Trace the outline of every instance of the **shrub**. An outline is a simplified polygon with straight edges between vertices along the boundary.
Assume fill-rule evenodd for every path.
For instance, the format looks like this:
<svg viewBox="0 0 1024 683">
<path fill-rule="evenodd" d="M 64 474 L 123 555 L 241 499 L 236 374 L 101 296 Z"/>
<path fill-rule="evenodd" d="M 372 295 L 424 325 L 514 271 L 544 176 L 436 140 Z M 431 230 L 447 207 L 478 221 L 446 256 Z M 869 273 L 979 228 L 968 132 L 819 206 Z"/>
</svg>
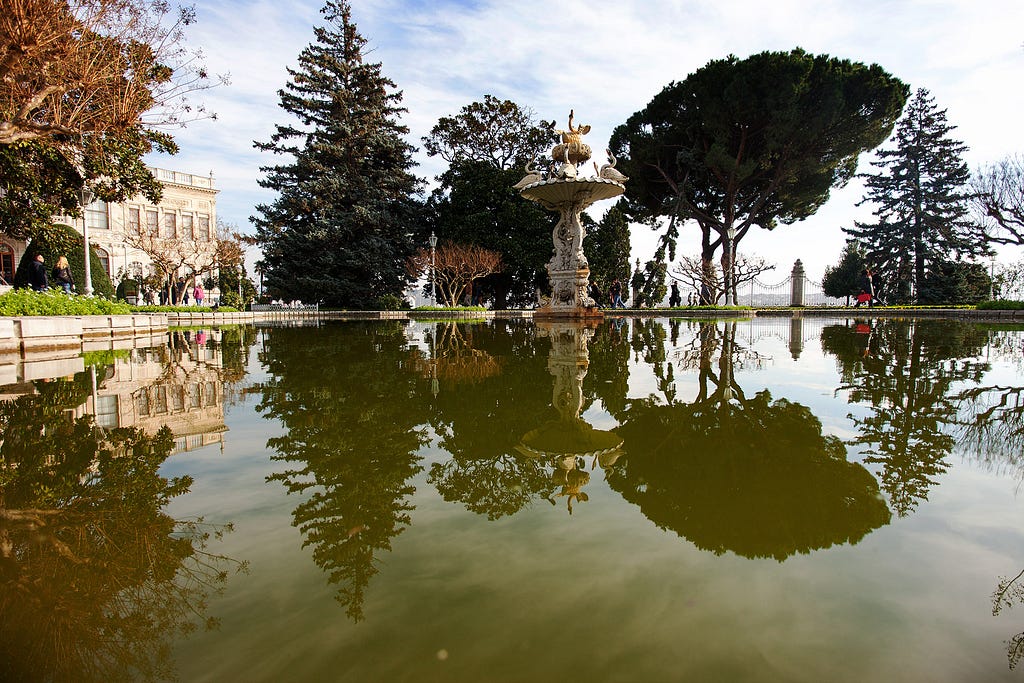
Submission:
<svg viewBox="0 0 1024 683">
<path fill-rule="evenodd" d="M 40 229 L 30 243 L 18 265 L 13 284 L 17 288 L 28 287 L 30 269 L 28 265 L 39 253 L 44 256 L 47 274 L 50 274 L 60 256 L 66 256 L 74 278 L 76 289 L 79 293 L 84 292 L 84 249 L 83 236 L 68 225 L 55 224 Z M 114 289 L 106 272 L 94 249 L 90 248 L 90 262 L 92 285 L 95 294 L 109 299 L 114 298 Z"/>
<path fill-rule="evenodd" d="M 378 300 L 378 310 L 393 311 L 410 308 L 408 304 L 402 297 L 392 294 L 391 294 L 381 296 Z"/>
<path fill-rule="evenodd" d="M 981 301 L 975 306 L 979 310 L 1024 310 L 1024 301 L 1000 300 L 990 300 L 988 301 Z"/>
<path fill-rule="evenodd" d="M 28 289 L 14 289 L 0 296 L 0 316 L 45 316 L 114 315 L 131 314 L 131 308 L 126 304 L 97 297 L 89 297 L 68 295 L 56 290 L 38 292 Z"/>
</svg>

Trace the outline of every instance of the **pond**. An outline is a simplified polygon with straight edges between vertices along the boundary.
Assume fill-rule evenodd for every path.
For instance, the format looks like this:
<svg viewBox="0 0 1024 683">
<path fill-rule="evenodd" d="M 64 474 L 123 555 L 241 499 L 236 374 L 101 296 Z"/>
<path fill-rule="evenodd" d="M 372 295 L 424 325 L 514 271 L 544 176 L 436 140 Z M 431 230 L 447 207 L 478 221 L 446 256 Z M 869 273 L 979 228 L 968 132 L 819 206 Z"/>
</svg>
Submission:
<svg viewBox="0 0 1024 683">
<path fill-rule="evenodd" d="M 0 475 L 0 680 L 371 681 L 1020 681 L 1024 646 L 1024 354 L 1024 328 L 939 320 L 831 319 L 678 320 L 616 318 L 590 328 L 528 322 L 350 322 L 315 326 L 173 331 L 164 347 L 89 354 L 69 374 L 0 386 L 4 465 Z"/>
</svg>

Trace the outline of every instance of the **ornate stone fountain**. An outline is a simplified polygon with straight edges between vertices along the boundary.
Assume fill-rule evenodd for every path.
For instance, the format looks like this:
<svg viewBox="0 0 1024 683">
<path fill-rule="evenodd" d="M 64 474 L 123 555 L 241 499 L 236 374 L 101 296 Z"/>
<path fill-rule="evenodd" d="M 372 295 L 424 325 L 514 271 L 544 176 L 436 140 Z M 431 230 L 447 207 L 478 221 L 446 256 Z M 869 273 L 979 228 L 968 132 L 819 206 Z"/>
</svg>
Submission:
<svg viewBox="0 0 1024 683">
<path fill-rule="evenodd" d="M 600 303 L 593 300 L 588 294 L 589 266 L 583 252 L 584 231 L 580 219 L 581 213 L 595 202 L 619 196 L 625 191 L 624 182 L 628 179 L 615 169 L 615 159 L 609 153 L 610 163 L 599 168 L 594 164 L 596 175 L 587 177 L 582 176 L 583 164 L 591 158 L 591 148 L 582 141 L 582 136 L 591 130 L 589 125 L 573 126 L 573 111 L 570 111 L 568 130 L 558 130 L 562 141 L 551 149 L 553 163 L 546 173 L 527 166 L 527 176 L 514 186 L 524 198 L 537 202 L 546 209 L 559 213 L 559 220 L 553 232 L 554 256 L 547 265 L 552 291 L 551 298 L 534 313 L 534 317 L 575 318 L 599 318 L 603 316 L 599 308 Z"/>
</svg>

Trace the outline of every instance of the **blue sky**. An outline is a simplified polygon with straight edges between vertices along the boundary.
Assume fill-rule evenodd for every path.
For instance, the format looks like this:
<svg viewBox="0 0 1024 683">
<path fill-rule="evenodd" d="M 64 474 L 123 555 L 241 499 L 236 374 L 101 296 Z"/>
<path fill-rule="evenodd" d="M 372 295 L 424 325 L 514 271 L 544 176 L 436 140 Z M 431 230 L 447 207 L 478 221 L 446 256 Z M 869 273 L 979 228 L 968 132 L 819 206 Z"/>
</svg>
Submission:
<svg viewBox="0 0 1024 683">
<path fill-rule="evenodd" d="M 1024 107 L 1024 1 L 917 0 L 908 2 L 776 0 L 772 2 L 651 0 L 611 3 L 530 0 L 502 1 L 354 0 L 353 18 L 384 72 L 403 92 L 411 143 L 418 147 L 436 121 L 489 94 L 532 108 L 540 118 L 556 120 L 564 128 L 569 109 L 576 109 L 576 121 L 593 126 L 586 140 L 595 151 L 604 149 L 613 129 L 672 80 L 681 80 L 714 58 L 801 47 L 810 52 L 878 64 L 915 88 L 928 88 L 957 130 L 953 133 L 970 147 L 966 158 L 972 169 L 1024 151 L 1021 113 Z M 321 25 L 320 2 L 311 0 L 196 0 L 198 23 L 188 30 L 189 45 L 202 48 L 210 71 L 230 74 L 231 84 L 202 93 L 200 98 L 219 116 L 173 132 L 182 149 L 177 156 L 153 155 L 151 165 L 216 176 L 219 218 L 250 232 L 255 205 L 273 200 L 274 194 L 257 186 L 260 166 L 278 163 L 274 157 L 254 150 L 253 140 L 265 141 L 284 118 L 276 93 L 288 81 L 286 67 L 296 65 L 299 52 L 313 40 L 313 25 Z M 856 182 L 837 192 L 816 215 L 798 224 L 750 233 L 740 249 L 776 264 L 780 280 L 800 257 L 813 279 L 837 261 L 845 239 L 840 227 L 869 216 L 869 207 L 855 207 L 864 191 Z M 634 228 L 633 257 L 648 258 L 655 242 L 648 228 Z M 700 241 L 694 226 L 682 231 L 680 254 L 696 254 Z M 442 168 L 420 151 L 418 174 L 431 180 Z M 1017 248 L 1000 253 L 1001 262 L 1024 257 Z M 590 211 L 596 216 L 606 208 L 599 205 Z"/>
</svg>

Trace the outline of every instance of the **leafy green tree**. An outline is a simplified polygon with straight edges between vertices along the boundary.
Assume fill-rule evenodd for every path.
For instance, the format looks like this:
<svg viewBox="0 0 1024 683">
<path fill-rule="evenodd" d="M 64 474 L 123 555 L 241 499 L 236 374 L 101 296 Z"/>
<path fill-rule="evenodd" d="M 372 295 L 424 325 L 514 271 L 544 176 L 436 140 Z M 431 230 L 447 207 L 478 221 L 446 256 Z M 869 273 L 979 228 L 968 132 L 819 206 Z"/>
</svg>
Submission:
<svg viewBox="0 0 1024 683">
<path fill-rule="evenodd" d="M 291 79 L 280 93 L 280 107 L 299 123 L 278 125 L 269 142 L 255 144 L 258 149 L 289 157 L 290 162 L 260 169 L 267 174 L 260 184 L 279 193 L 274 203 L 258 205 L 254 222 L 266 265 L 264 281 L 270 297 L 317 302 L 349 308 L 374 308 L 382 297 L 401 294 L 407 284 L 404 262 L 415 249 L 416 195 L 421 183 L 411 172 L 413 148 L 402 139 L 409 129 L 399 124 L 401 94 L 382 73 L 380 64 L 364 62 L 366 41 L 357 31 L 348 2 L 329 0 L 321 11 L 329 25 L 314 29 L 316 40 L 299 54 L 297 69 L 288 69 Z"/>
<path fill-rule="evenodd" d="M 162 196 L 162 186 L 145 164 L 142 156 L 156 149 L 173 155 L 178 149 L 170 137 L 162 133 L 155 133 L 151 136 L 126 132 L 118 136 L 104 135 L 90 149 L 90 154 L 82 158 L 80 163 L 68 158 L 65 151 L 39 140 L 22 141 L 8 145 L 0 144 L 0 226 L 0 232 L 21 239 L 30 239 L 57 215 L 81 217 L 80 192 L 84 183 L 98 199 L 109 202 L 121 202 L 140 195 L 157 204 Z"/>
<path fill-rule="evenodd" d="M 874 165 L 877 171 L 865 174 L 866 193 L 862 202 L 874 205 L 874 222 L 856 222 L 854 228 L 843 228 L 846 233 L 859 240 L 865 249 L 867 262 L 895 286 L 888 298 L 900 301 L 916 300 L 933 303 L 941 301 L 940 293 L 933 288 L 937 280 L 928 280 L 928 274 L 937 265 L 987 253 L 986 237 L 982 228 L 969 219 L 968 195 L 969 170 L 962 158 L 967 146 L 949 136 L 955 128 L 947 122 L 945 109 L 940 110 L 929 92 L 923 88 L 917 90 L 897 128 L 890 147 L 879 150 Z"/>
<path fill-rule="evenodd" d="M 439 156 L 450 164 L 466 161 L 486 162 L 501 170 L 522 169 L 526 164 L 544 154 L 557 138 L 554 132 L 555 121 L 535 121 L 533 111 L 508 100 L 499 100 L 488 93 L 482 103 L 477 101 L 463 107 L 458 116 L 442 117 L 423 140 L 425 149 L 430 156 Z"/>
<path fill-rule="evenodd" d="M 609 284 L 616 278 L 624 282 L 630 281 L 631 271 L 629 260 L 630 252 L 630 231 L 629 222 L 619 201 L 607 211 L 600 221 L 596 223 L 585 214 L 581 217 L 587 233 L 583 244 L 585 256 L 589 264 L 591 281 L 597 283 L 605 293 Z"/>
<path fill-rule="evenodd" d="M 835 266 L 825 268 L 822 284 L 822 288 L 825 295 L 835 298 L 846 298 L 846 304 L 850 305 L 850 297 L 860 292 L 863 271 L 866 264 L 864 253 L 856 241 L 851 240 L 846 243 L 839 263 Z"/>
<path fill-rule="evenodd" d="M 535 288 L 544 286 L 547 280 L 546 265 L 553 253 L 552 233 L 555 223 L 555 215 L 545 211 L 536 203 L 524 200 L 512 186 L 523 177 L 520 169 L 502 170 L 489 161 L 466 161 L 455 162 L 440 177 L 440 185 L 428 200 L 425 212 L 429 227 L 440 240 L 476 245 L 501 254 L 503 268 L 501 272 L 482 279 L 475 285 L 494 296 L 496 308 L 527 304 L 535 300 Z"/>
<path fill-rule="evenodd" d="M 152 151 L 177 152 L 172 136 L 158 129 L 208 115 L 203 106 L 190 101 L 190 95 L 213 85 L 198 53 L 185 45 L 185 30 L 196 21 L 195 8 L 145 0 L 25 0 L 5 4 L 0 19 L 0 187 L 0 232 L 26 239 L 57 215 L 81 216 L 77 193 L 85 182 L 99 199 L 115 203 L 141 194 L 158 203 L 162 187 L 143 163 L 142 156 Z"/>
<path fill-rule="evenodd" d="M 67 257 L 78 292 L 84 292 L 84 241 L 82 235 L 68 225 L 54 224 L 44 228 L 39 229 L 20 260 L 13 283 L 14 287 L 29 287 L 29 264 L 41 253 L 49 276 L 57 260 L 62 255 Z M 114 298 L 114 288 L 96 252 L 90 245 L 90 271 L 94 294 L 108 298 Z"/>
<path fill-rule="evenodd" d="M 637 308 L 658 306 L 664 299 L 668 289 L 666 284 L 667 272 L 667 263 L 662 259 L 656 257 L 646 262 L 642 268 L 639 259 L 636 260 L 635 269 L 629 284 L 632 291 L 632 307 Z"/>
<path fill-rule="evenodd" d="M 428 201 L 425 213 L 429 225 L 419 239 L 422 244 L 431 230 L 441 240 L 476 245 L 502 254 L 503 272 L 482 279 L 477 285 L 494 297 L 496 308 L 532 303 L 537 287 L 546 288 L 547 276 L 545 266 L 553 251 L 551 235 L 555 222 L 554 216 L 532 202 L 525 201 L 512 186 L 522 179 L 525 166 L 540 157 L 556 139 L 553 122 L 535 121 L 533 111 L 513 102 L 486 95 L 484 102 L 474 102 L 466 106 L 455 117 L 442 117 L 423 141 L 429 156 L 439 156 L 449 162 L 449 168 L 437 178 L 439 184 Z"/>
<path fill-rule="evenodd" d="M 859 155 L 886 140 L 906 101 L 907 86 L 878 66 L 813 55 L 798 49 L 787 52 L 763 52 L 741 60 L 733 56 L 712 61 L 680 82 L 669 83 L 648 105 L 614 130 L 609 147 L 619 159 L 619 168 L 630 177 L 626 193 L 634 219 L 653 223 L 664 217 L 669 220 L 660 241 L 672 261 L 681 222 L 693 219 L 701 230 L 701 254 L 709 282 L 713 281 L 712 261 L 716 251 L 725 244 L 730 230 L 734 230 L 737 245 L 754 225 L 768 230 L 809 217 L 827 200 L 832 187 L 843 186 L 854 176 Z M 729 272 L 728 255 L 723 251 L 723 270 Z"/>
</svg>

